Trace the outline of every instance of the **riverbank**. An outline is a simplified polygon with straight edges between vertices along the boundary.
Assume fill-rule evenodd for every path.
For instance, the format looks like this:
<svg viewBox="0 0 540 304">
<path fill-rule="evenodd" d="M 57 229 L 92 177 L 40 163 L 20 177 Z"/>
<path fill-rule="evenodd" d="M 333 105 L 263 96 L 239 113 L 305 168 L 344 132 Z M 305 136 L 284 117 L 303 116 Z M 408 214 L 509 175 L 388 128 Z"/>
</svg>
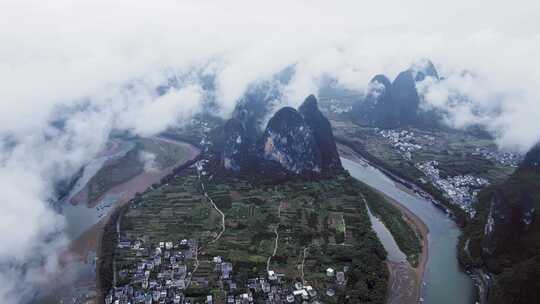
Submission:
<svg viewBox="0 0 540 304">
<path fill-rule="evenodd" d="M 413 267 L 408 263 L 391 261 L 387 261 L 390 276 L 388 286 L 387 303 L 418 303 L 421 297 L 423 278 L 428 258 L 428 236 L 429 230 L 426 224 L 417 216 L 406 207 L 377 189 L 372 189 L 383 197 L 393 206 L 400 210 L 404 219 L 409 225 L 420 237 L 422 248 L 419 258 L 417 267 Z M 368 164 L 358 154 L 348 147 L 343 145 L 338 144 L 338 150 L 341 156 L 362 166 Z"/>
<path fill-rule="evenodd" d="M 197 157 L 201 153 L 199 149 L 189 144 L 181 142 L 175 142 L 169 139 L 157 138 L 157 140 L 161 140 L 176 144 L 183 147 L 184 154 L 175 164 L 158 171 L 144 171 L 138 175 L 120 184 L 113 187 L 101 196 L 98 200 L 88 203 L 88 208 L 95 208 L 99 202 L 109 196 L 116 197 L 116 202 L 111 205 L 111 209 L 102 218 L 79 237 L 72 242 L 71 249 L 84 259 L 89 250 L 95 250 L 96 238 L 98 238 L 97 233 L 105 224 L 114 210 L 123 206 L 138 193 L 144 192 L 147 188 L 156 183 L 159 183 L 162 178 L 172 173 L 174 169 Z M 94 246 L 87 246 L 90 244 Z"/>
<path fill-rule="evenodd" d="M 348 168 L 352 175 L 370 186 L 387 194 L 386 196 L 394 199 L 420 218 L 423 223 L 429 228 L 429 256 L 424 272 L 424 281 L 421 289 L 425 302 L 454 303 L 474 303 L 479 299 L 473 283 L 471 274 L 465 272 L 462 266 L 458 263 L 457 252 L 458 239 L 462 232 L 455 220 L 443 206 L 434 201 L 432 197 L 422 195 L 415 191 L 417 189 L 410 182 L 403 185 L 385 170 L 381 170 L 378 166 L 363 158 L 361 154 L 355 152 L 355 148 L 342 144 L 337 146 L 345 161 L 349 163 Z"/>
<path fill-rule="evenodd" d="M 411 191 L 434 204 L 438 208 L 449 214 L 461 228 L 465 225 L 467 218 L 466 212 L 456 205 L 450 203 L 440 190 L 434 187 L 430 183 L 422 184 L 417 184 L 411 180 L 411 176 L 404 174 L 398 170 L 389 166 L 378 158 L 366 151 L 362 143 L 357 140 L 351 140 L 339 137 L 336 137 L 336 143 L 340 146 L 347 148 L 349 154 L 352 151 L 356 158 L 361 158 L 363 162 L 366 162 L 370 165 L 376 168 L 383 173 L 389 178 L 393 180 L 399 187 L 408 188 L 408 191 Z"/>
<path fill-rule="evenodd" d="M 398 302 L 401 303 L 417 303 L 421 296 L 423 280 L 424 275 L 429 254 L 428 234 L 429 230 L 426 224 L 422 220 L 403 205 L 381 192 L 377 191 L 380 194 L 390 203 L 401 211 L 404 217 L 405 221 L 409 224 L 411 228 L 415 230 L 421 237 L 422 250 L 419 258 L 419 262 L 416 268 L 409 266 L 414 272 L 415 276 L 414 277 L 415 282 L 413 287 L 415 292 L 410 302 Z M 396 263 L 389 262 L 389 267 L 394 268 L 403 267 L 403 265 L 395 265 Z M 390 286 L 394 285 L 392 280 L 396 281 L 396 278 L 391 277 L 391 281 L 389 285 Z M 391 273 L 395 271 L 391 269 Z"/>
<path fill-rule="evenodd" d="M 150 138 L 158 145 L 162 143 L 178 145 L 180 152 L 171 164 L 159 170 L 147 170 L 107 190 L 98 200 L 77 205 L 71 204 L 68 198 L 61 202 L 62 211 L 68 222 L 67 236 L 70 240 L 61 256 L 59 276 L 65 276 L 69 272 L 69 288 L 65 288 L 62 277 L 55 277 L 50 280 L 43 292 L 43 296 L 47 298 L 48 303 L 57 303 L 62 299 L 77 298 L 95 302 L 94 298 L 102 298 L 97 281 L 98 275 L 96 266 L 99 265 L 103 233 L 107 223 L 111 221 L 111 216 L 124 206 L 139 192 L 143 192 L 154 184 L 160 183 L 185 165 L 190 163 L 200 155 L 200 149 L 190 144 L 160 137 Z M 97 157 L 102 158 L 121 149 L 113 142 L 111 149 L 101 153 Z M 72 192 L 78 192 L 82 189 L 83 185 Z M 99 203 L 106 200 L 107 202 Z"/>
</svg>

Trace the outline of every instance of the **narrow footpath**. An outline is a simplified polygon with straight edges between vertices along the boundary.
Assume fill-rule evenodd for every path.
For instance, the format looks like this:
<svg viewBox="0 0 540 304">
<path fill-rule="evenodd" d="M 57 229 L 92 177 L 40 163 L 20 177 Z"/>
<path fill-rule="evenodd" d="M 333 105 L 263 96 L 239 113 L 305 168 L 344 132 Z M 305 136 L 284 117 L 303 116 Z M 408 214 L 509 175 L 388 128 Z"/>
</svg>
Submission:
<svg viewBox="0 0 540 304">
<path fill-rule="evenodd" d="M 270 263 L 272 258 L 276 255 L 278 248 L 279 235 L 278 231 L 279 225 L 274 228 L 275 240 L 274 247 L 272 255 L 269 256 L 267 260 L 267 266 L 266 264 L 267 273 L 270 269 Z M 281 201 L 278 208 L 278 219 L 281 219 Z"/>
<path fill-rule="evenodd" d="M 221 224 L 222 228 L 220 232 L 216 237 L 215 239 L 210 242 L 210 243 L 214 243 L 219 240 L 225 231 L 226 227 L 225 222 L 225 215 L 217 206 L 213 200 L 207 193 L 205 185 L 202 180 L 201 175 L 202 166 L 201 165 L 197 165 L 197 170 L 198 176 L 203 194 L 206 198 L 211 204 L 214 209 L 220 214 L 222 220 Z"/>
</svg>

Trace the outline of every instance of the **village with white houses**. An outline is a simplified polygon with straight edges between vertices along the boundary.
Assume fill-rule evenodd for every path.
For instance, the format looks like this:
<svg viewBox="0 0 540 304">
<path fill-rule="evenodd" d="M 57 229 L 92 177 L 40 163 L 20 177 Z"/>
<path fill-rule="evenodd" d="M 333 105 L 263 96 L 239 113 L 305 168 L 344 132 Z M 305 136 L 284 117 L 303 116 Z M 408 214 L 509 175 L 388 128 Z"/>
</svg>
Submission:
<svg viewBox="0 0 540 304">
<path fill-rule="evenodd" d="M 479 191 L 490 184 L 488 180 L 484 178 L 471 175 L 461 175 L 444 178 L 440 177 L 440 171 L 437 169 L 438 161 L 428 161 L 430 162 L 418 163 L 415 165 L 419 170 L 423 172 L 432 184 L 443 192 L 450 200 L 454 204 L 458 205 L 464 210 L 471 214 L 474 212 L 473 204 L 475 201 Z M 422 180 L 422 182 L 426 182 L 426 180 Z"/>
<path fill-rule="evenodd" d="M 387 140 L 394 149 L 404 158 L 408 160 L 412 160 L 412 152 L 422 149 L 422 145 L 417 143 L 418 139 L 415 137 L 415 133 L 413 131 L 403 130 L 382 130 L 378 131 L 378 134 Z M 424 135 L 423 139 L 430 143 L 434 142 L 434 137 L 428 135 Z"/>
<path fill-rule="evenodd" d="M 470 215 L 474 214 L 473 204 L 476 200 L 477 195 L 480 190 L 490 184 L 489 179 L 471 174 L 462 174 L 443 177 L 439 168 L 440 164 L 438 160 L 432 160 L 428 161 L 415 161 L 414 166 L 426 176 L 419 181 L 423 183 L 430 183 L 444 193 L 451 203 L 458 205 Z M 429 150 L 431 146 L 436 144 L 436 137 L 426 134 L 420 134 L 411 130 L 377 130 L 378 134 L 385 139 L 390 146 L 405 159 L 411 161 L 415 160 L 416 153 L 422 152 L 424 150 Z M 516 167 L 522 158 L 521 154 L 502 151 L 494 147 L 478 147 L 467 152 L 473 157 L 479 157 L 492 162 L 500 166 Z"/>
<path fill-rule="evenodd" d="M 270 269 L 262 276 L 250 278 L 243 282 L 235 277 L 235 270 L 232 263 L 224 260 L 219 256 L 213 257 L 211 264 L 214 269 L 200 269 L 198 258 L 198 244 L 196 240 L 184 239 L 177 242 L 165 241 L 158 244 L 145 244 L 142 240 L 130 241 L 123 240 L 118 243 L 118 249 L 130 252 L 139 258 L 138 262 L 133 264 L 131 268 L 118 270 L 117 284 L 110 291 L 105 300 L 105 304 L 170 304 L 204 303 L 209 304 L 217 303 L 237 304 L 260 303 L 309 303 L 314 304 L 323 303 L 320 296 L 329 297 L 334 297 L 336 290 L 345 286 L 347 269 L 337 270 L 327 267 L 325 275 L 327 281 L 336 287 L 323 290 L 317 290 L 304 281 L 292 281 Z M 218 290 L 221 295 L 217 297 L 211 294 L 201 294 L 205 290 Z"/>
</svg>

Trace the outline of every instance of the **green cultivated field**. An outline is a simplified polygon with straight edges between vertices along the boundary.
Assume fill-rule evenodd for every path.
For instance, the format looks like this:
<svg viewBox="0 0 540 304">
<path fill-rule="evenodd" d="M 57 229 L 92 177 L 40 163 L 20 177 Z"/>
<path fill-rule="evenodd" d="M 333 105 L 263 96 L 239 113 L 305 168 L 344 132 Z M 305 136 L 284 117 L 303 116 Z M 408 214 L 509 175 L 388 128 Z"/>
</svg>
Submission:
<svg viewBox="0 0 540 304">
<path fill-rule="evenodd" d="M 220 256 L 233 264 L 235 281 L 242 287 L 248 279 L 266 275 L 267 261 L 273 255 L 277 232 L 278 237 L 276 253 L 269 261 L 269 269 L 284 275 L 283 280 L 291 282 L 303 280 L 318 290 L 323 303 L 343 303 L 345 297 L 349 297 L 350 303 L 384 303 L 388 278 L 387 268 L 385 264 L 386 252 L 372 230 L 366 208 L 361 199 L 358 185 L 348 174 L 321 181 L 292 181 L 276 185 L 255 185 L 245 180 L 232 178 L 223 179 L 219 182 L 206 182 L 207 192 L 225 215 L 225 231 L 217 241 L 216 239 L 221 230 L 221 216 L 200 192 L 200 184 L 194 171 L 179 177 L 155 190 L 138 197 L 121 219 L 122 238 L 133 240 L 140 239 L 149 245 L 164 241 L 178 242 L 183 239 L 197 240 L 199 245 L 198 256 L 199 266 L 193 280 L 205 278 L 210 284 L 202 293 L 212 293 L 216 299 L 223 298 L 211 261 L 213 257 Z M 115 255 L 117 270 L 129 268 L 140 259 L 130 250 L 117 249 Z M 330 279 L 325 275 L 328 267 L 345 272 L 346 284 L 337 285 L 335 279 Z M 336 295 L 328 298 L 324 292 L 329 288 L 335 289 Z M 417 249 L 410 239 L 403 241 L 412 244 L 409 253 Z M 188 264 L 188 271 L 192 270 L 194 264 Z"/>
</svg>

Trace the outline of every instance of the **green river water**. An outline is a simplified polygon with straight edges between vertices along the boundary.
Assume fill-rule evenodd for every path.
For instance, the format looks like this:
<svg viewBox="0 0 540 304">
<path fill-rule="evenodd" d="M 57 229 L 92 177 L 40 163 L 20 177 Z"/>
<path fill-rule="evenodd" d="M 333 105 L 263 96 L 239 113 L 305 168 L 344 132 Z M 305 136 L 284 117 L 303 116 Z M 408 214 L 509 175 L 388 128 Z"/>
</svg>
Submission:
<svg viewBox="0 0 540 304">
<path fill-rule="evenodd" d="M 445 212 L 435 206 L 430 202 L 416 195 L 412 195 L 398 188 L 394 182 L 377 169 L 368 165 L 362 165 L 346 159 L 342 159 L 343 166 L 350 172 L 351 176 L 380 191 L 404 205 L 421 219 L 429 228 L 428 242 L 429 254 L 424 279 L 425 284 L 422 291 L 422 296 L 424 303 L 443 304 L 468 304 L 474 302 L 475 290 L 473 281 L 459 266 L 457 258 L 457 244 L 460 231 L 454 222 L 447 216 Z M 380 227 L 381 223 L 374 222 L 372 217 L 373 225 L 383 244 L 389 253 L 389 259 L 402 259 L 402 255 L 397 250 L 394 240 Z"/>
</svg>

